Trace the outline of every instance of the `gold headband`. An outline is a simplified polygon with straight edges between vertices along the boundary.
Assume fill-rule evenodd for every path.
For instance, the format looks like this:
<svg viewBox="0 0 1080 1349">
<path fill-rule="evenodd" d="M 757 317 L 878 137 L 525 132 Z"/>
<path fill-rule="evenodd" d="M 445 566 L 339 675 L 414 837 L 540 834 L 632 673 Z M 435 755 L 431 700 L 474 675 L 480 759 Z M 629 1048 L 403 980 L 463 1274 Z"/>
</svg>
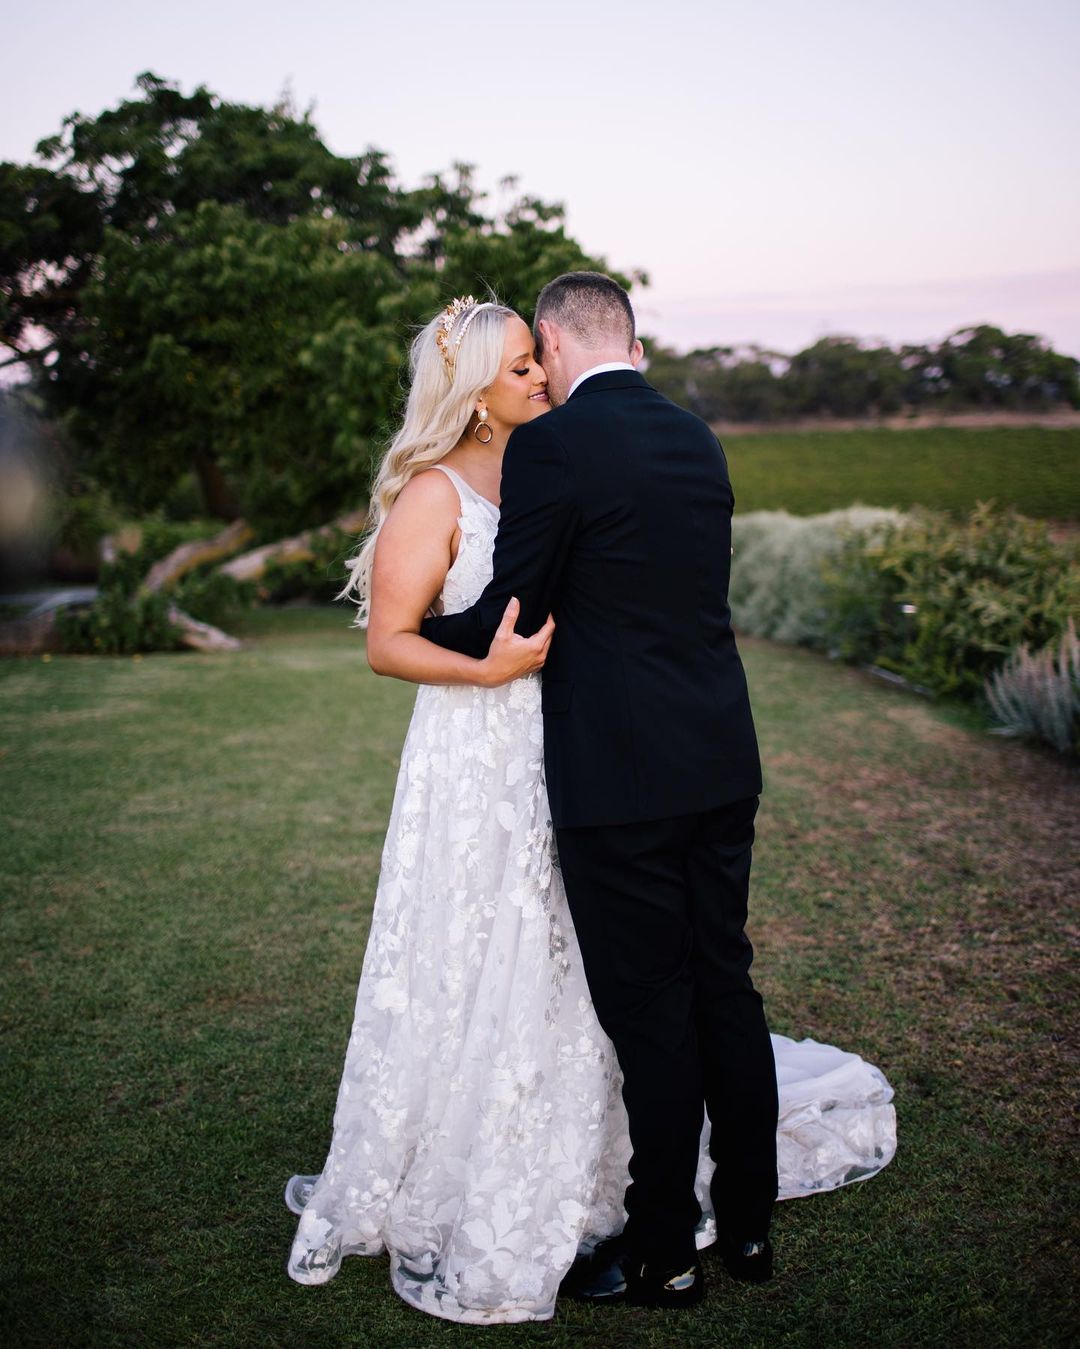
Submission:
<svg viewBox="0 0 1080 1349">
<path fill-rule="evenodd" d="M 442 313 L 436 336 L 437 344 L 442 354 L 448 371 L 452 373 L 457 350 L 474 318 L 486 304 L 478 304 L 472 295 L 455 298 Z M 450 334 L 463 313 L 471 308 L 473 312 L 468 314 L 451 344 Z"/>
</svg>

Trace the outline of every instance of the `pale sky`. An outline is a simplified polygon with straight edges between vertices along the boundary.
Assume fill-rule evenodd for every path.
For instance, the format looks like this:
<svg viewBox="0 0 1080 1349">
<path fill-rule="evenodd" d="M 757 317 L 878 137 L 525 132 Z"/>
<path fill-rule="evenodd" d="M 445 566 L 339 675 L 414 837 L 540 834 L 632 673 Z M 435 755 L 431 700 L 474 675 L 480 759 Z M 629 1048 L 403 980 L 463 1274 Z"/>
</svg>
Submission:
<svg viewBox="0 0 1080 1349">
<path fill-rule="evenodd" d="M 415 0 L 395 5 L 333 0 L 191 0 L 173 7 L 142 0 L 54 1 L 38 6 L 2 2 L 6 76 L 0 89 L 0 159 L 22 160 L 75 109 L 92 116 L 132 93 L 135 75 L 149 69 L 189 90 L 201 82 L 228 100 L 270 104 L 287 83 L 336 153 L 384 149 L 407 186 L 459 159 L 475 164 L 486 188 L 513 173 L 526 193 L 567 204 L 569 232 L 618 269 L 644 268 L 653 285 L 634 294 L 641 328 L 677 346 L 758 341 L 789 352 L 830 331 L 898 341 L 935 339 L 966 323 L 987 322 L 1039 334 L 1080 356 L 1080 77 L 1080 0 L 575 0 L 519 5 L 482 0 Z"/>
</svg>

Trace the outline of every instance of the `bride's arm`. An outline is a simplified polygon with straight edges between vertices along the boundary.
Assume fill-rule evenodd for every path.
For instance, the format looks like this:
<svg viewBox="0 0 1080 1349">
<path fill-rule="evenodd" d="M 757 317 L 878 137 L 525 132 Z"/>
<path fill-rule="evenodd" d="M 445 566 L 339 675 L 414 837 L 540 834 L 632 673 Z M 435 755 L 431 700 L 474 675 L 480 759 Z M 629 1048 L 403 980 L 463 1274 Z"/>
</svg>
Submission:
<svg viewBox="0 0 1080 1349">
<path fill-rule="evenodd" d="M 375 548 L 367 642 L 368 663 L 375 673 L 424 684 L 497 686 L 543 667 L 554 626 L 550 622 L 531 638 L 521 638 L 512 632 L 518 609 L 515 601 L 510 604 L 486 658 L 476 659 L 439 646 L 419 636 L 420 623 L 442 589 L 452 556 L 458 509 L 457 492 L 443 473 L 421 473 L 406 485 L 384 521 Z"/>
</svg>

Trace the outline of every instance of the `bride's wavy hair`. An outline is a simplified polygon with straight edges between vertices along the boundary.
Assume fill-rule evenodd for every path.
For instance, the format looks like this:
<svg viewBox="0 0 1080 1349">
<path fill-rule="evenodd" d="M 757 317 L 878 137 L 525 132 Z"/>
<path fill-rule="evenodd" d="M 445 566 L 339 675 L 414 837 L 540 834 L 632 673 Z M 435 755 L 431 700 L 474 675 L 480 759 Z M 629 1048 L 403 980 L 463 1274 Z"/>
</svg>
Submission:
<svg viewBox="0 0 1080 1349">
<path fill-rule="evenodd" d="M 450 307 L 441 311 L 417 333 L 410 348 L 410 385 L 403 421 L 383 458 L 373 484 L 369 512 L 358 553 L 345 561 L 351 577 L 335 599 L 350 598 L 358 607 L 352 626 L 366 628 L 370 613 L 371 576 L 376 540 L 390 508 L 413 476 L 437 463 L 459 442 L 472 417 L 477 399 L 496 380 L 502 360 L 506 320 L 517 316 L 514 310 L 494 300 L 458 308 L 447 331 L 442 331 Z M 447 358 L 439 341 L 441 335 L 451 359 Z"/>
</svg>

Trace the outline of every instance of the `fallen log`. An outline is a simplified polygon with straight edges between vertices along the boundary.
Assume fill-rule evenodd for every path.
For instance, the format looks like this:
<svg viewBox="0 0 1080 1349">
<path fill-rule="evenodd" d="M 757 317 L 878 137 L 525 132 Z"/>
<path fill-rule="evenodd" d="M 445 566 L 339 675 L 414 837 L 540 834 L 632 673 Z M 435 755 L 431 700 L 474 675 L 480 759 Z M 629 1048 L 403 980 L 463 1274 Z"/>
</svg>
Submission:
<svg viewBox="0 0 1080 1349">
<path fill-rule="evenodd" d="M 215 569 L 240 581 L 259 580 L 271 560 L 293 561 L 313 558 L 312 541 L 338 530 L 359 535 L 367 520 L 367 507 L 347 513 L 327 525 L 311 528 L 291 537 L 263 545 L 224 562 Z M 141 586 L 141 590 L 154 593 L 200 564 L 231 554 L 252 537 L 253 530 L 242 520 L 235 520 L 215 537 L 183 544 L 151 568 Z M 71 603 L 86 603 L 93 593 L 70 592 L 44 612 L 40 611 L 0 624 L 0 655 L 28 655 L 62 649 L 56 627 L 56 609 Z M 218 628 L 202 622 L 170 603 L 167 616 L 179 631 L 182 644 L 196 650 L 211 652 L 242 650 L 242 642 Z M 110 536 L 102 540 L 103 560 L 113 560 L 123 541 Z"/>
<path fill-rule="evenodd" d="M 155 592 L 176 581 L 195 567 L 227 557 L 236 552 L 254 537 L 254 530 L 242 519 L 237 519 L 216 535 L 210 538 L 193 540 L 180 545 L 153 565 L 144 580 L 141 587 L 144 591 Z"/>
<path fill-rule="evenodd" d="M 325 536 L 336 530 L 357 534 L 361 533 L 367 518 L 367 507 L 350 512 L 327 525 L 310 529 L 293 536 L 256 548 L 231 559 L 216 569 L 238 581 L 259 580 L 271 560 L 286 562 L 310 560 L 314 556 L 310 543 L 316 537 Z"/>
<path fill-rule="evenodd" d="M 63 650 L 56 625 L 57 607 L 46 611 L 0 624 L 0 657 L 37 655 L 43 653 L 59 652 Z M 168 611 L 169 620 L 179 631 L 181 644 L 205 652 L 234 652 L 242 649 L 242 642 L 217 628 L 197 620 L 174 605 L 170 605 Z"/>
<path fill-rule="evenodd" d="M 168 610 L 168 618 L 180 631 L 180 639 L 184 645 L 200 651 L 209 652 L 225 651 L 234 652 L 242 649 L 242 644 L 240 640 L 211 625 L 202 622 L 181 610 L 174 604 L 170 604 Z"/>
</svg>

